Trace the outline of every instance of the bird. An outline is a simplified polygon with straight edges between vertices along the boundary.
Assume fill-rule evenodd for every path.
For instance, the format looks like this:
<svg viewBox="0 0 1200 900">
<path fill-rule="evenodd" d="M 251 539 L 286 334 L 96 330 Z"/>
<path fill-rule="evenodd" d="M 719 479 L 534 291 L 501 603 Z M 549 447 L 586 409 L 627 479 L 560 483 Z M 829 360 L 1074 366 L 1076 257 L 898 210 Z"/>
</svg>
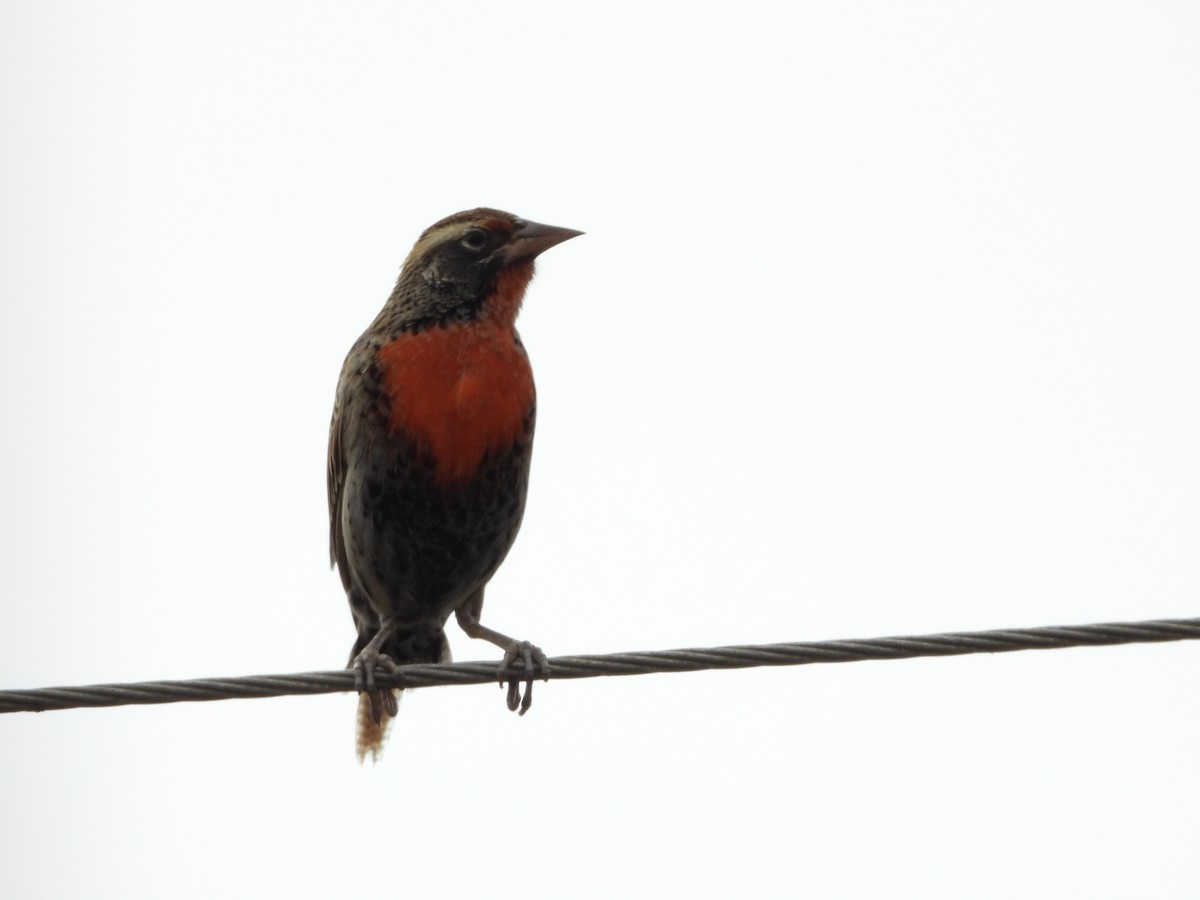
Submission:
<svg viewBox="0 0 1200 900">
<path fill-rule="evenodd" d="M 584 232 L 532 222 L 497 209 L 475 208 L 446 217 L 425 230 L 414 245 L 382 310 L 349 350 L 339 376 L 330 431 L 327 474 L 331 566 L 338 570 L 358 632 L 349 659 L 359 696 L 357 742 L 358 761 L 380 758 L 390 722 L 397 715 L 399 691 L 378 686 L 375 675 L 403 664 L 449 662 L 450 650 L 445 627 L 452 613 L 466 635 L 487 641 L 505 650 L 498 676 L 516 665 L 523 670 L 524 695 L 517 680 L 508 679 L 507 707 L 524 715 L 532 701 L 532 679 L 549 675 L 548 659 L 542 649 L 484 626 L 480 620 L 485 589 L 516 539 L 525 509 L 536 415 L 536 394 L 531 366 L 515 324 L 539 254 Z"/>
</svg>

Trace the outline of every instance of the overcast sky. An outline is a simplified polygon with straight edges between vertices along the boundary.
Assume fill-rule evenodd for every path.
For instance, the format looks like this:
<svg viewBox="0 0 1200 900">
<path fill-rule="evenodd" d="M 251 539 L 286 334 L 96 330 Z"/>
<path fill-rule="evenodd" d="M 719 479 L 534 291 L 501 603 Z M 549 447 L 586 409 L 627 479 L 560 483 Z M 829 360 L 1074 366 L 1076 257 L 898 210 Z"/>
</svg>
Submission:
<svg viewBox="0 0 1200 900">
<path fill-rule="evenodd" d="M 336 669 L 344 664 L 355 633 L 338 577 L 328 570 L 324 456 L 334 388 L 344 353 L 385 301 L 401 261 L 424 226 L 482 204 L 588 233 L 544 255 L 519 323 L 539 387 L 539 420 L 526 525 L 489 591 L 484 621 L 558 655 L 1200 615 L 1200 7 L 1186 2 L 590 4 L 544 3 L 0 3 L 0 498 L 0 688 Z M 1200 645 L 1186 644 L 548 683 L 524 719 L 509 714 L 496 687 L 410 691 L 379 766 L 356 764 L 352 695 L 0 716 L 0 894 L 15 898 L 788 896 L 1194 898 L 1200 826 Z M 451 627 L 458 660 L 498 656 Z"/>
</svg>

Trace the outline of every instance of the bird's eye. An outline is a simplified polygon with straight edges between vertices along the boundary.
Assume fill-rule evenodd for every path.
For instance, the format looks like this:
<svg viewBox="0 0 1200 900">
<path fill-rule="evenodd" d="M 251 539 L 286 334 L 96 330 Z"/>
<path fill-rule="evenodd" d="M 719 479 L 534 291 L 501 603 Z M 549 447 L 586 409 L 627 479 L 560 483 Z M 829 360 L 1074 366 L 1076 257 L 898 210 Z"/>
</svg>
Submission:
<svg viewBox="0 0 1200 900">
<path fill-rule="evenodd" d="M 463 247 L 472 252 L 479 252 L 483 250 L 488 246 L 489 240 L 489 236 L 487 232 L 482 229 L 474 228 L 466 232 L 460 242 Z"/>
</svg>

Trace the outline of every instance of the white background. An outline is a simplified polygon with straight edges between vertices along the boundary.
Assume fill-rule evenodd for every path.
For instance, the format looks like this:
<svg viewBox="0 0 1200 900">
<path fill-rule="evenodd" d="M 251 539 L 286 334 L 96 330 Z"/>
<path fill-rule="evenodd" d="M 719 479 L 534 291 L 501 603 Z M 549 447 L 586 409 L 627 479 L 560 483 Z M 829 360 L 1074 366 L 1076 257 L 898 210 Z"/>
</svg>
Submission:
<svg viewBox="0 0 1200 900">
<path fill-rule="evenodd" d="M 489 590 L 485 620 L 556 655 L 1200 615 L 1200 14 L 1193 3 L 598 4 L 4 3 L 0 8 L 0 416 L 0 688 L 333 669 L 344 665 L 354 633 L 337 577 L 327 567 L 324 455 L 334 385 L 344 352 L 377 312 L 418 232 L 445 214 L 483 204 L 588 233 L 544 256 L 520 323 L 540 387 L 539 429 L 525 530 Z M 1195 897 L 1200 818 L 1200 646 L 1171 645 L 550 683 L 523 720 L 509 714 L 494 687 L 411 692 L 379 766 L 356 764 L 351 695 L 0 716 L 0 894 L 17 898 L 472 896 Z M 495 656 L 453 630 L 457 659 Z"/>
</svg>

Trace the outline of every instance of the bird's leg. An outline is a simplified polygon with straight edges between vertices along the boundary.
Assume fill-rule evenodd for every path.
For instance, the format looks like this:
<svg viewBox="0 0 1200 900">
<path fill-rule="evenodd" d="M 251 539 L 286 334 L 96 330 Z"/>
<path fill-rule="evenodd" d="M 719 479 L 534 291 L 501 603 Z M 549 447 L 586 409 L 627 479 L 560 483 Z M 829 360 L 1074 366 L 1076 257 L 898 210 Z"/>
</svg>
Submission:
<svg viewBox="0 0 1200 900">
<path fill-rule="evenodd" d="M 359 693 L 368 692 L 372 715 L 375 722 L 379 722 L 383 711 L 394 718 L 398 710 L 396 695 L 394 691 L 377 689 L 375 679 L 376 668 L 381 668 L 389 673 L 394 671 L 396 667 L 395 661 L 385 654 L 380 653 L 380 649 L 386 640 L 394 634 L 400 624 L 396 619 L 386 618 L 381 624 L 379 629 L 365 647 L 356 655 L 351 664 L 355 674 L 355 688 Z"/>
<path fill-rule="evenodd" d="M 505 684 L 505 676 L 518 659 L 522 659 L 525 676 L 525 692 L 522 698 L 519 680 L 510 678 L 507 682 L 508 686 L 507 703 L 509 709 L 524 715 L 532 704 L 532 685 L 534 677 L 540 677 L 544 680 L 548 679 L 550 668 L 546 654 L 539 648 L 527 641 L 519 641 L 482 625 L 479 620 L 484 592 L 480 589 L 456 611 L 456 619 L 465 633 L 472 638 L 482 639 L 506 650 L 499 671 L 501 686 Z"/>
</svg>

